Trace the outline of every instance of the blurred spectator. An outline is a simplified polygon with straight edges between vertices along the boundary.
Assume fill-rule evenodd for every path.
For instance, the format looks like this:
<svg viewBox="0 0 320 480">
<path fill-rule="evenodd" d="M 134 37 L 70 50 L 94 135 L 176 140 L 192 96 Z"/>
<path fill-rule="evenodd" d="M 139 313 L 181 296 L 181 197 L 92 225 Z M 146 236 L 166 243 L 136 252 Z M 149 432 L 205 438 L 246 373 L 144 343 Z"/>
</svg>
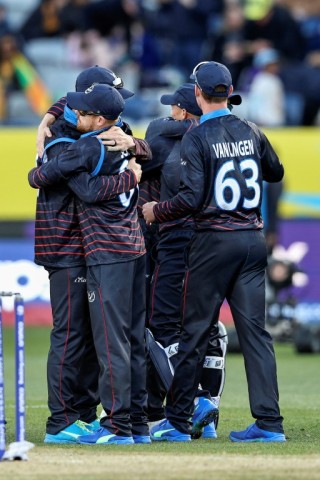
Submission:
<svg viewBox="0 0 320 480">
<path fill-rule="evenodd" d="M 79 32 L 83 32 L 88 29 L 86 15 L 87 11 L 86 9 L 89 4 L 92 0 L 69 0 L 61 9 L 58 14 L 60 19 L 61 29 L 64 34 L 68 34 L 75 31 Z"/>
<path fill-rule="evenodd" d="M 0 37 L 6 34 L 11 32 L 11 30 L 9 22 L 7 16 L 7 9 L 5 5 L 1 3 L 0 4 Z"/>
<path fill-rule="evenodd" d="M 320 1 L 306 0 L 302 3 L 293 0 L 293 10 L 299 23 L 304 42 L 305 49 L 304 64 L 297 66 L 293 69 L 289 69 L 288 75 L 284 71 L 285 80 L 290 88 L 292 81 L 296 80 L 294 87 L 304 97 L 304 108 L 301 123 L 306 126 L 317 124 L 317 119 L 320 107 L 320 94 L 319 90 L 320 74 Z M 300 89 L 297 78 L 301 80 Z"/>
<path fill-rule="evenodd" d="M 10 33 L 0 37 L 0 68 L 1 120 L 5 122 L 9 113 L 7 110 L 7 100 L 11 93 L 18 91 L 24 92 L 30 106 L 34 112 L 40 116 L 46 112 L 52 101 L 48 92 L 38 75 L 36 71 L 28 60 L 24 55 L 21 50 L 15 35 Z"/>
<path fill-rule="evenodd" d="M 262 127 L 280 127 L 286 125 L 285 91 L 281 79 L 279 78 L 280 56 L 277 50 L 270 48 L 265 48 L 258 51 L 253 58 L 253 67 L 256 72 L 254 76 L 247 95 L 247 113 L 246 118 L 251 121 Z M 283 190 L 283 182 L 279 182 L 275 184 L 263 183 L 263 197 L 262 210 L 268 253 L 270 255 L 278 240 L 279 210 L 279 203 Z"/>
<path fill-rule="evenodd" d="M 272 0 L 244 0 L 244 13 L 246 20 L 244 27 L 244 39 L 246 42 L 246 50 L 249 55 L 253 55 L 263 48 L 274 48 L 278 50 L 284 60 L 301 60 L 304 55 L 304 42 L 298 24 L 288 8 L 278 5 Z"/>
<path fill-rule="evenodd" d="M 210 37 L 211 49 L 209 53 L 208 58 L 212 59 L 227 66 L 232 75 L 234 87 L 237 87 L 238 80 L 241 72 L 246 65 L 246 55 L 243 42 L 244 32 L 244 21 L 245 23 L 243 9 L 237 1 L 230 1 L 225 3 L 223 18 L 216 30 L 212 32 Z"/>
<path fill-rule="evenodd" d="M 198 62 L 205 59 L 203 57 L 208 37 L 208 33 L 214 24 L 216 17 L 222 15 L 223 4 L 223 0 L 157 0 L 153 1 L 141 0 L 141 15 L 145 32 L 142 44 L 143 48 L 142 55 L 142 64 L 146 61 L 153 62 L 156 57 L 158 64 L 158 69 L 170 65 L 179 71 L 182 76 L 182 80 L 189 80 L 190 73 Z"/>
<path fill-rule="evenodd" d="M 60 11 L 68 2 L 68 0 L 40 0 L 38 5 L 30 14 L 20 28 L 20 32 L 25 42 L 35 38 L 49 37 L 60 36 L 63 32 L 60 16 Z"/>
<path fill-rule="evenodd" d="M 173 44 L 174 46 L 173 50 L 172 63 L 184 76 L 187 82 L 195 65 L 206 58 L 203 57 L 205 45 L 208 37 L 209 28 L 211 23 L 215 24 L 215 17 L 222 15 L 223 9 L 223 0 L 177 0 L 172 2 L 173 6 L 172 29 Z"/>
<path fill-rule="evenodd" d="M 278 52 L 275 49 L 267 48 L 259 51 L 255 54 L 253 61 L 253 65 L 257 70 L 249 89 L 247 98 L 248 102 L 248 110 L 247 119 L 263 127 L 277 127 L 284 126 L 286 122 L 285 103 L 285 93 L 281 79 L 279 77 L 280 57 Z"/>
<path fill-rule="evenodd" d="M 85 0 L 70 0 L 68 4 L 61 11 L 61 23 L 65 33 L 70 64 L 77 67 L 86 68 L 94 64 L 98 64 L 103 67 L 112 69 L 117 68 L 128 61 L 131 42 L 131 28 L 138 12 L 138 7 L 137 0 L 104 0 L 96 2 Z M 75 14 L 78 18 L 79 22 L 74 18 Z"/>
<path fill-rule="evenodd" d="M 131 26 L 139 12 L 137 0 L 101 0 L 89 4 L 86 9 L 87 27 L 89 29 L 97 30 L 103 37 L 109 36 L 113 31 L 115 27 L 121 27 L 124 32 L 124 38 L 128 51 L 131 40 Z"/>
<path fill-rule="evenodd" d="M 66 38 L 67 54 L 70 65 L 83 68 L 87 68 L 95 64 L 111 69 L 118 67 L 127 56 L 127 46 L 122 35 L 122 31 L 114 30 L 113 34 L 107 37 L 103 37 L 97 30 L 91 29 L 83 32 L 77 31 L 70 33 Z"/>
</svg>

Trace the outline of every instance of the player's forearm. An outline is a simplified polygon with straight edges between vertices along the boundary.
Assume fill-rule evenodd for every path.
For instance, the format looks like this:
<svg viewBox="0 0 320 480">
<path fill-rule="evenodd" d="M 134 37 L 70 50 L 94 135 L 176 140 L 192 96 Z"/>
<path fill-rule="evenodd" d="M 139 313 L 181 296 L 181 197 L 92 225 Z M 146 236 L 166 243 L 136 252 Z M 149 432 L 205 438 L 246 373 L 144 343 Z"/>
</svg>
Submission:
<svg viewBox="0 0 320 480">
<path fill-rule="evenodd" d="M 161 223 L 179 218 L 182 218 L 188 215 L 193 213 L 197 210 L 197 206 L 186 197 L 182 195 L 178 194 L 170 200 L 161 202 L 153 206 L 153 211 L 155 219 L 158 223 Z"/>
<path fill-rule="evenodd" d="M 151 160 L 152 158 L 152 153 L 150 148 L 149 145 L 146 140 L 140 139 L 133 137 L 132 136 L 133 143 L 134 141 L 134 146 L 129 149 L 134 154 L 138 161 L 139 160 L 144 160 L 142 161 Z"/>
<path fill-rule="evenodd" d="M 128 169 L 121 173 L 117 175 L 97 177 L 97 182 L 92 182 L 91 187 L 95 195 L 94 203 L 102 201 L 111 199 L 116 195 L 127 192 L 136 187 L 138 183 L 136 175 L 133 171 Z M 101 182 L 98 181 L 101 179 Z"/>
<path fill-rule="evenodd" d="M 40 123 L 38 127 L 38 132 L 39 132 L 46 128 L 50 126 L 54 123 L 56 119 L 54 115 L 50 113 L 46 113 Z"/>
<path fill-rule="evenodd" d="M 164 119 L 164 121 L 159 125 L 161 129 L 159 134 L 167 137 L 178 138 L 176 139 L 182 138 L 184 134 L 188 132 L 191 129 L 198 124 L 197 120 L 190 118 L 183 120 L 169 120 Z"/>
<path fill-rule="evenodd" d="M 131 189 L 136 187 L 138 182 L 135 173 L 131 170 L 126 170 L 120 174 L 107 176 L 106 175 L 93 177 L 87 173 L 84 172 L 74 176 L 68 181 L 68 185 L 78 198 L 88 203 L 96 203 L 109 200 L 122 193 L 129 192 Z"/>
<path fill-rule="evenodd" d="M 65 105 L 66 105 L 66 97 L 62 97 L 49 108 L 47 114 L 50 114 L 56 119 L 61 115 L 63 114 Z"/>
<path fill-rule="evenodd" d="M 41 167 L 36 167 L 31 170 L 28 175 L 28 181 L 30 186 L 37 189 L 47 187 L 54 184 L 59 183 L 63 178 L 59 169 L 56 164 L 52 163 L 47 163 L 40 166 Z"/>
</svg>

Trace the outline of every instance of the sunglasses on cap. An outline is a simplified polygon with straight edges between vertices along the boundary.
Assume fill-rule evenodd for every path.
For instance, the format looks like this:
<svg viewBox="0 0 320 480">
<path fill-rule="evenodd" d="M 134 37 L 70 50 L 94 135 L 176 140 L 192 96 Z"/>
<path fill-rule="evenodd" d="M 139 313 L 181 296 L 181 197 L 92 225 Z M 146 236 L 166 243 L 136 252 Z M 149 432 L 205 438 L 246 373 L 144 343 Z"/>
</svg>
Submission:
<svg viewBox="0 0 320 480">
<path fill-rule="evenodd" d="M 194 68 L 192 74 L 194 76 L 196 76 L 196 74 L 200 67 L 205 64 L 212 63 L 209 61 L 205 61 L 198 63 Z"/>
<path fill-rule="evenodd" d="M 124 83 L 121 77 L 116 77 L 113 81 L 112 83 L 114 88 L 119 89 L 119 88 L 123 88 L 124 87 Z"/>
<path fill-rule="evenodd" d="M 210 61 L 205 61 L 198 63 L 194 68 L 190 77 L 190 78 L 194 80 L 199 89 L 202 91 L 202 89 L 199 84 L 197 80 L 197 73 L 199 69 L 202 65 L 210 63 Z"/>
</svg>

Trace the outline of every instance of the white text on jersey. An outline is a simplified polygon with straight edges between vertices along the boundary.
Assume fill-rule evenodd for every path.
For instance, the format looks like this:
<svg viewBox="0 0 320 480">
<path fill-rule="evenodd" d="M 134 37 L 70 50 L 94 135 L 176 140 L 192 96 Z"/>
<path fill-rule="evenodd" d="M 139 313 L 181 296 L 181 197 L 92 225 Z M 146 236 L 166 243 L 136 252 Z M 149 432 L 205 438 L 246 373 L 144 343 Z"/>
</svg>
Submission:
<svg viewBox="0 0 320 480">
<path fill-rule="evenodd" d="M 212 144 L 213 149 L 217 158 L 232 158 L 240 156 L 244 156 L 249 155 L 254 153 L 253 141 L 248 139 L 249 140 L 245 140 L 238 142 L 227 142 Z"/>
</svg>

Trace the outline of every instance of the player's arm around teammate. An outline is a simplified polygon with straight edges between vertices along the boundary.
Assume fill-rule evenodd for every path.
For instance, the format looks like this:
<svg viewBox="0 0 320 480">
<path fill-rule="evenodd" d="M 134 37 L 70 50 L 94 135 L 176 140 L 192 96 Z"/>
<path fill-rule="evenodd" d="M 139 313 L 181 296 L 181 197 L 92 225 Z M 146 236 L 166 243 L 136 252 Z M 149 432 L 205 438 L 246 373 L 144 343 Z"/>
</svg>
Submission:
<svg viewBox="0 0 320 480">
<path fill-rule="evenodd" d="M 152 157 L 151 151 L 148 144 L 145 140 L 133 137 L 132 131 L 129 125 L 120 118 L 112 131 L 114 135 L 108 135 L 107 139 L 102 135 L 101 137 L 104 144 L 113 148 L 113 151 L 119 151 L 130 150 L 137 160 L 150 160 Z M 94 66 L 84 70 L 78 75 L 75 85 L 75 90 L 79 92 L 84 92 L 94 84 L 106 84 L 112 86 L 118 90 L 125 101 L 135 94 L 124 87 L 124 83 L 122 79 L 115 74 L 112 70 L 98 66 Z M 66 97 L 62 97 L 52 106 L 44 116 L 38 128 L 36 144 L 38 156 L 41 158 L 44 152 L 45 139 L 52 136 L 50 128 L 58 118 L 62 115 L 70 122 L 76 124 L 76 118 L 72 110 L 68 107 Z M 122 134 L 118 131 L 122 129 Z"/>
</svg>

